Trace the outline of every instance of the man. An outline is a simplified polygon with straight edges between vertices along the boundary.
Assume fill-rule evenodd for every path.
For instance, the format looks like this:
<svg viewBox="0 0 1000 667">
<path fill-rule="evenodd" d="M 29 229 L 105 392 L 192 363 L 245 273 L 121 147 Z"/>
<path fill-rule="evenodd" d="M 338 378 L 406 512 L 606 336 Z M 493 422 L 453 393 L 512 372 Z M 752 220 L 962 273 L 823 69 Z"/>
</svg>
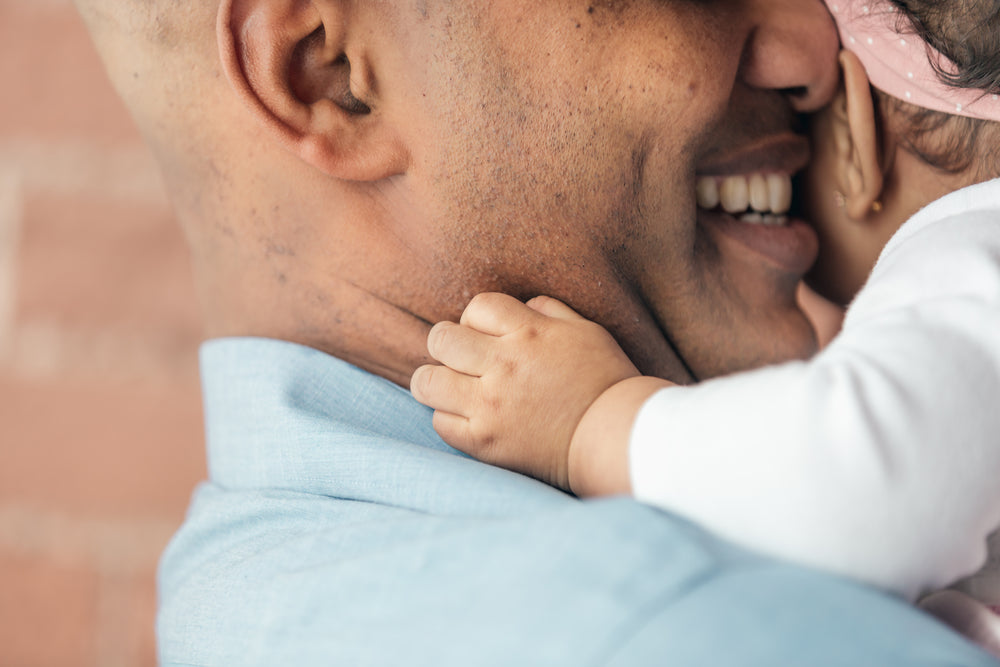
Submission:
<svg viewBox="0 0 1000 667">
<path fill-rule="evenodd" d="M 814 351 L 813 333 L 794 301 L 795 286 L 815 255 L 815 238 L 803 225 L 766 229 L 695 208 L 695 175 L 793 174 L 807 161 L 807 147 L 795 131 L 795 115 L 821 106 L 835 86 L 836 37 L 819 0 L 695 1 L 458 0 L 78 0 L 109 72 L 161 163 L 192 250 L 211 341 L 203 350 L 210 476 L 161 566 L 160 655 L 164 665 L 303 665 L 990 664 L 987 656 L 894 599 L 849 583 L 769 561 L 721 543 L 682 521 L 624 500 L 585 504 L 523 477 L 460 457 L 434 436 L 428 413 L 403 389 L 424 355 L 428 322 L 456 317 L 473 294 L 488 290 L 557 296 L 612 330 L 642 371 L 685 382 Z"/>
</svg>

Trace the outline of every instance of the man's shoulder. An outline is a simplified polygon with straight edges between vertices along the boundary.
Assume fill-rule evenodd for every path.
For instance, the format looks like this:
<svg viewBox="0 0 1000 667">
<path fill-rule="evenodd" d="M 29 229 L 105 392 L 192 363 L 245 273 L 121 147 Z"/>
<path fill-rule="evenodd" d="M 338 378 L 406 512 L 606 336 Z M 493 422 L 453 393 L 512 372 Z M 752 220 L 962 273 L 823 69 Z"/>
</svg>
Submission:
<svg viewBox="0 0 1000 667">
<path fill-rule="evenodd" d="M 404 392 L 312 351 L 292 348 L 261 350 L 261 346 L 242 344 L 224 351 L 231 361 L 214 369 L 207 395 L 211 480 L 197 492 L 186 522 L 161 560 L 158 629 L 162 664 L 247 665 L 458 665 L 855 664 L 935 664 L 920 655 L 963 656 L 953 664 L 992 664 L 901 602 L 850 583 L 757 557 L 716 539 L 684 521 L 624 498 L 584 503 L 527 478 L 467 459 L 434 439 L 429 412 Z"/>
<path fill-rule="evenodd" d="M 437 515 L 406 508 L 277 490 L 231 492 L 208 485 L 198 494 L 188 521 L 165 556 L 161 571 L 160 646 L 163 663 L 270 665 L 274 664 L 429 665 L 572 665 L 737 664 L 748 665 L 939 664 L 926 656 L 961 656 L 954 664 L 992 664 L 900 601 L 854 584 L 753 556 L 708 536 L 687 523 L 626 499 L 552 504 L 535 512 L 503 516 Z"/>
</svg>

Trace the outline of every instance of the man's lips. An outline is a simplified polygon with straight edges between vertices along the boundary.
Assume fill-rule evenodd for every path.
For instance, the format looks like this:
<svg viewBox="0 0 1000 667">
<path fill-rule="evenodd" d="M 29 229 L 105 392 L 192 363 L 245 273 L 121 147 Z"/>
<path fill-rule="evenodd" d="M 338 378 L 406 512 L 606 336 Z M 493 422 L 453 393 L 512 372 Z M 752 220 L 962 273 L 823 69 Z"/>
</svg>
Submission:
<svg viewBox="0 0 1000 667">
<path fill-rule="evenodd" d="M 721 210 L 709 211 L 698 209 L 698 223 L 707 229 L 717 231 L 725 238 L 730 239 L 768 259 L 778 268 L 801 277 L 815 262 L 818 252 L 818 238 L 812 227 L 800 220 L 788 218 L 781 224 L 762 224 L 742 221 Z"/>
<path fill-rule="evenodd" d="M 744 144 L 725 152 L 715 152 L 709 162 L 698 169 L 696 189 L 699 223 L 767 258 L 779 268 L 797 275 L 803 275 L 815 261 L 818 250 L 818 239 L 813 229 L 805 223 L 790 216 L 792 193 L 792 175 L 806 166 L 810 157 L 807 139 L 791 133 L 781 133 Z"/>
<path fill-rule="evenodd" d="M 741 141 L 738 145 L 712 151 L 701 159 L 697 171 L 697 176 L 714 176 L 721 177 L 737 174 L 748 174 L 760 172 L 792 174 L 805 168 L 809 161 L 810 155 L 809 143 L 805 137 L 789 132 L 783 132 L 750 141 Z"/>
</svg>

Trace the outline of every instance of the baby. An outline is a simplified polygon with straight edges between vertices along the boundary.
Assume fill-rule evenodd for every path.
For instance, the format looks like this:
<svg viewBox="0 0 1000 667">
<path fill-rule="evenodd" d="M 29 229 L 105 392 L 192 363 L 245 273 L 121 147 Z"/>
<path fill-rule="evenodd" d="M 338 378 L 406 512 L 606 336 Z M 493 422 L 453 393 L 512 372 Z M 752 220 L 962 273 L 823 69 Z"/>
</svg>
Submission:
<svg viewBox="0 0 1000 667">
<path fill-rule="evenodd" d="M 525 473 L 582 496 L 632 493 L 639 500 L 682 515 L 748 548 L 871 583 L 912 599 L 973 572 L 986 560 L 986 537 L 1000 526 L 1000 51 L 1000 5 L 994 0 L 826 0 L 842 36 L 842 84 L 834 101 L 813 119 L 813 161 L 802 186 L 822 247 L 812 278 L 819 292 L 849 307 L 840 333 L 816 357 L 683 387 L 641 375 L 606 331 L 552 298 L 539 297 L 524 304 L 504 295 L 480 295 L 467 307 L 460 324 L 440 323 L 431 331 L 427 347 L 442 366 L 422 366 L 412 377 L 415 398 L 436 409 L 434 426 L 446 442 L 482 460 Z M 700 207 L 745 208 L 712 177 L 697 181 Z M 1000 619 L 973 602 L 980 641 L 1000 654 Z"/>
</svg>

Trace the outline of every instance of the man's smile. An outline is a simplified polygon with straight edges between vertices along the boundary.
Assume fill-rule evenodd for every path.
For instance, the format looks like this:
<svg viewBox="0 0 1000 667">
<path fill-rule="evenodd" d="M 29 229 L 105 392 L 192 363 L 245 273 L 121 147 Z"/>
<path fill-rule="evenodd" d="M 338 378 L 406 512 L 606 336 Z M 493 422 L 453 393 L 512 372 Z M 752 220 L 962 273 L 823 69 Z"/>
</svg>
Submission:
<svg viewBox="0 0 1000 667">
<path fill-rule="evenodd" d="M 799 275 L 807 271 L 816 258 L 818 243 L 815 232 L 810 226 L 790 215 L 793 197 L 793 175 L 805 167 L 810 157 L 807 139 L 790 132 L 785 132 L 759 140 L 747 142 L 735 151 L 728 151 L 721 156 L 717 153 L 697 171 L 695 188 L 699 223 L 714 230 L 767 258 L 780 269 Z"/>
</svg>

